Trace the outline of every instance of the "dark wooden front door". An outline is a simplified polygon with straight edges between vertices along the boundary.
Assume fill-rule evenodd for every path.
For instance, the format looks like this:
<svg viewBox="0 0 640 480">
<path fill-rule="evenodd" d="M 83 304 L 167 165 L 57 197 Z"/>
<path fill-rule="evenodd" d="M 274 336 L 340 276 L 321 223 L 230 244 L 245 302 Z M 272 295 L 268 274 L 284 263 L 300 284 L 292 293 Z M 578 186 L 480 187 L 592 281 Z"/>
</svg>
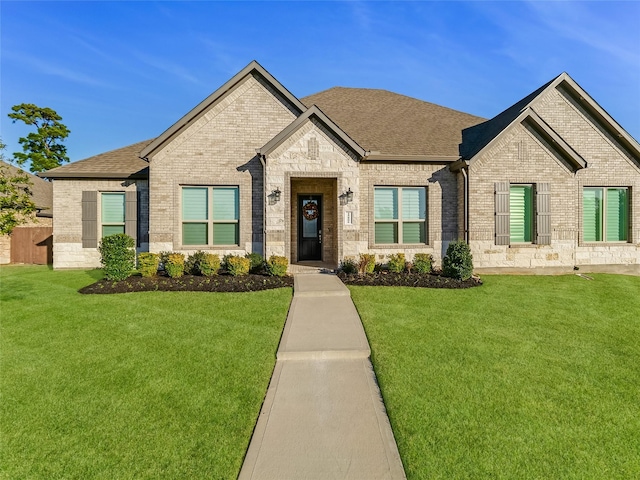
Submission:
<svg viewBox="0 0 640 480">
<path fill-rule="evenodd" d="M 313 260 L 322 260 L 322 197 L 319 195 L 300 195 L 298 198 L 298 261 Z"/>
</svg>

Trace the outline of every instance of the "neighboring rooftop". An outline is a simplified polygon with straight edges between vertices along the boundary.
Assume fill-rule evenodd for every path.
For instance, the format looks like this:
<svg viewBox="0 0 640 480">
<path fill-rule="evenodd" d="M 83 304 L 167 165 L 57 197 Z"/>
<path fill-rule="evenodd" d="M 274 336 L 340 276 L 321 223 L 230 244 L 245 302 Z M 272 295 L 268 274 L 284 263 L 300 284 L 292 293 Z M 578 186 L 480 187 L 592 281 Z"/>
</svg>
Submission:
<svg viewBox="0 0 640 480">
<path fill-rule="evenodd" d="M 75 162 L 58 167 L 39 174 L 39 176 L 53 179 L 60 178 L 147 178 L 148 163 L 139 157 L 140 152 L 155 139 L 151 139 L 145 141 L 107 152 Z"/>
<path fill-rule="evenodd" d="M 462 140 L 462 130 L 486 121 L 486 119 L 385 90 L 341 87 L 335 87 L 300 99 L 308 107 L 315 104 L 344 131 L 363 148 L 375 155 L 440 157 L 447 158 L 459 158 L 459 146 Z"/>
<path fill-rule="evenodd" d="M 0 161 L 0 166 L 7 169 L 12 174 L 20 172 L 27 174 L 32 184 L 30 187 L 31 189 L 33 200 L 38 210 L 37 216 L 50 217 L 52 216 L 53 195 L 53 190 L 51 182 L 46 181 L 32 174 L 12 165 L 2 161 Z"/>
</svg>

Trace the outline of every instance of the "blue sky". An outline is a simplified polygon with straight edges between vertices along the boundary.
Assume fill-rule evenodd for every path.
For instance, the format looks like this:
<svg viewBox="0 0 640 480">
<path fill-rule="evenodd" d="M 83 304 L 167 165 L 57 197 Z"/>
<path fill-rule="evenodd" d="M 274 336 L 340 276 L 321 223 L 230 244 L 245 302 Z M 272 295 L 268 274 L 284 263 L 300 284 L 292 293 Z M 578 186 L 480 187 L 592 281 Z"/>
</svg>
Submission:
<svg viewBox="0 0 640 480">
<path fill-rule="evenodd" d="M 11 123 L 7 116 L 12 105 L 25 102 L 55 109 L 72 132 L 66 143 L 72 161 L 157 136 L 252 60 L 257 60 L 298 98 L 335 86 L 344 86 L 385 89 L 484 117 L 490 118 L 565 70 L 634 137 L 640 140 L 640 2 L 593 1 L 403 2 L 328 1 L 320 2 L 216 2 L 50 1 L 38 2 L 0 1 L 1 40 L 0 49 L 0 126 L 7 156 L 20 149 L 17 139 L 29 132 L 26 126 Z"/>
</svg>

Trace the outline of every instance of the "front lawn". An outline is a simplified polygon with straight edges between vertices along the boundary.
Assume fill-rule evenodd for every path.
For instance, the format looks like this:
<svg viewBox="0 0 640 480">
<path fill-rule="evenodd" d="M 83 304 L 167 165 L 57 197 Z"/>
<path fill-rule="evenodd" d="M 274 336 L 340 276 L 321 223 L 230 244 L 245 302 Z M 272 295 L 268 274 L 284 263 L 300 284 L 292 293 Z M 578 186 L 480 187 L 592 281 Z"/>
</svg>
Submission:
<svg viewBox="0 0 640 480">
<path fill-rule="evenodd" d="M 362 319 L 373 351 L 373 361 L 408 479 L 506 478 L 511 479 L 554 478 L 636 479 L 640 473 L 640 277 L 596 275 L 589 281 L 574 275 L 556 277 L 524 276 L 486 276 L 482 287 L 465 290 L 438 290 L 403 288 L 349 287 Z"/>
<path fill-rule="evenodd" d="M 54 479 L 125 478 L 237 478 L 275 362 L 275 354 L 291 297 L 291 288 L 249 293 L 153 292 L 112 295 L 81 295 L 76 291 L 100 278 L 99 271 L 51 271 L 44 267 L 4 267 L 0 269 L 1 326 L 0 345 L 0 383 L 1 477 Z"/>
</svg>

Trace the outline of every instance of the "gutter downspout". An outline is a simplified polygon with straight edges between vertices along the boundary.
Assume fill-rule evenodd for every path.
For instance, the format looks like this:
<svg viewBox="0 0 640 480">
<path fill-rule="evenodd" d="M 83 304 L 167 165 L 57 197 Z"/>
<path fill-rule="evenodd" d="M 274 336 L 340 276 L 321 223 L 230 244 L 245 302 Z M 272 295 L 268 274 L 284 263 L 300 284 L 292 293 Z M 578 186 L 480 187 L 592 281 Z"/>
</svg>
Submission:
<svg viewBox="0 0 640 480">
<path fill-rule="evenodd" d="M 469 223 L 468 225 L 469 217 L 469 190 L 468 181 L 469 183 L 468 174 L 468 166 L 464 166 L 461 170 L 463 177 L 463 228 L 464 240 L 468 245 L 469 241 Z"/>
<path fill-rule="evenodd" d="M 263 247 L 262 254 L 264 258 L 266 255 L 266 210 L 267 212 L 266 206 L 267 202 L 265 194 L 266 192 L 266 158 L 264 154 L 259 154 L 260 161 L 262 165 L 263 171 L 263 223 L 262 221 L 263 238 L 262 247 Z"/>
</svg>

